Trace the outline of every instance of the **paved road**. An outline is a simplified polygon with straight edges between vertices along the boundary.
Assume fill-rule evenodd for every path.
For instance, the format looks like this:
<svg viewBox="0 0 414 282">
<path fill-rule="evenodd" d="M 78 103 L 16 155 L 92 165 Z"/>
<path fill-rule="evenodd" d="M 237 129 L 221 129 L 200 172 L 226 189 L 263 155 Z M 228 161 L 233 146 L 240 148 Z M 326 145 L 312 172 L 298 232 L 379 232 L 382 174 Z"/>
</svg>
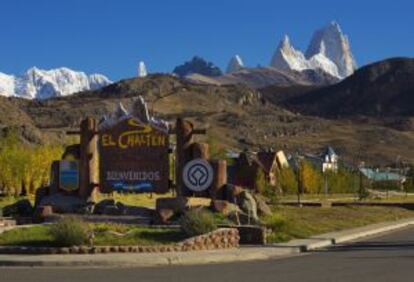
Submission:
<svg viewBox="0 0 414 282">
<path fill-rule="evenodd" d="M 191 281 L 201 282 L 206 281 L 223 281 L 230 282 L 235 281 L 239 282 L 248 281 L 262 282 L 267 281 L 298 281 L 302 282 L 323 281 L 350 281 L 354 282 L 365 281 L 414 281 L 414 227 L 357 243 L 342 246 L 332 249 L 320 251 L 294 257 L 271 260 L 217 265 L 187 266 L 156 268 L 124 269 L 70 269 L 64 268 L 56 269 L 0 268 L 0 282 L 30 281 L 55 282 L 102 282 L 141 281 L 147 282 L 154 281 L 166 282 Z"/>
</svg>

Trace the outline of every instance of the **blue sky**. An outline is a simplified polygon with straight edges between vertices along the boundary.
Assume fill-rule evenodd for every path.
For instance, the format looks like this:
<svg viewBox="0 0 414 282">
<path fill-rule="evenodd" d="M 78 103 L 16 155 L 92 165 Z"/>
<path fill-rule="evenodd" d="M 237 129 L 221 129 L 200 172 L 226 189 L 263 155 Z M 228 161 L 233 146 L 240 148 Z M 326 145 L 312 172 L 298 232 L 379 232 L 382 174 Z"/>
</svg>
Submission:
<svg viewBox="0 0 414 282">
<path fill-rule="evenodd" d="M 144 60 L 150 72 L 167 72 L 194 55 L 200 55 L 224 68 L 232 54 L 240 54 L 247 66 L 267 65 L 278 42 L 285 33 L 289 35 L 295 47 L 304 50 L 309 42 L 314 30 L 334 20 L 340 24 L 344 32 L 349 36 L 353 52 L 359 65 L 362 65 L 389 57 L 414 55 L 414 2 L 406 0 L 380 1 L 361 0 L 337 1 L 314 0 L 310 1 L 262 0 L 247 1 L 223 0 L 149 0 L 145 1 L 122 0 L 0 0 L 0 72 L 19 74 L 34 65 L 45 69 L 65 66 L 90 73 L 97 72 L 104 74 L 115 80 L 135 76 L 138 60 Z"/>
</svg>

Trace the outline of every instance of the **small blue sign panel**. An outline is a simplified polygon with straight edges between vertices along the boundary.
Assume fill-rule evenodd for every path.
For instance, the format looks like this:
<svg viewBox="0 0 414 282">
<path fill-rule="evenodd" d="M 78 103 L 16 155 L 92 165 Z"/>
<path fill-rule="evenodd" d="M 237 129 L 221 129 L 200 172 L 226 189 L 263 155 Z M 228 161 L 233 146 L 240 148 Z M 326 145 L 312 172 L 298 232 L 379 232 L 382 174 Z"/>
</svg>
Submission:
<svg viewBox="0 0 414 282">
<path fill-rule="evenodd" d="M 79 166 L 77 161 L 71 161 L 64 160 L 60 161 L 60 169 L 59 178 L 60 188 L 67 191 L 74 191 L 78 189 L 79 187 Z"/>
</svg>

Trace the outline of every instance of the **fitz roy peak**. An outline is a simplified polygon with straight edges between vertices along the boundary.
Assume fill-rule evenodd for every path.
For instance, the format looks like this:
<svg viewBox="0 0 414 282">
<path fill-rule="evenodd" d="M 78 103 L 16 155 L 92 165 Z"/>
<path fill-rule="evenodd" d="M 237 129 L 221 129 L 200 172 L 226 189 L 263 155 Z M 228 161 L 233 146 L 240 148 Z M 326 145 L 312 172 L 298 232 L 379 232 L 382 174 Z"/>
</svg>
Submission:
<svg viewBox="0 0 414 282">
<path fill-rule="evenodd" d="M 238 55 L 236 55 L 232 57 L 229 62 L 226 71 L 226 73 L 231 73 L 236 72 L 244 68 L 244 64 L 240 56 Z"/>
<path fill-rule="evenodd" d="M 343 34 L 338 24 L 333 22 L 327 26 L 315 32 L 305 56 L 300 50 L 296 50 L 292 45 L 288 36 L 285 36 L 283 40 L 279 43 L 278 47 L 272 58 L 270 66 L 276 68 L 284 70 L 290 70 L 301 71 L 309 69 L 320 69 L 333 76 L 342 79 L 352 74 L 356 68 L 356 64 L 352 54 L 347 36 Z"/>
<path fill-rule="evenodd" d="M 314 56 L 320 52 L 321 45 L 324 45 L 324 53 L 325 57 L 329 59 L 337 65 L 339 74 L 342 77 L 346 77 L 350 75 L 354 72 L 357 67 L 356 63 L 352 54 L 350 45 L 348 37 L 343 33 L 338 23 L 332 22 L 325 27 L 316 31 L 313 36 L 310 44 L 306 52 L 306 57 L 310 58 Z"/>
<path fill-rule="evenodd" d="M 11 96 L 32 99 L 44 99 L 53 97 L 66 96 L 83 91 L 99 89 L 112 83 L 107 77 L 97 74 L 88 75 L 83 72 L 79 72 L 66 68 L 60 68 L 48 70 L 44 70 L 33 67 L 26 71 L 23 75 L 17 76 L 0 73 L 0 95 L 4 96 L 13 97 Z"/>
</svg>

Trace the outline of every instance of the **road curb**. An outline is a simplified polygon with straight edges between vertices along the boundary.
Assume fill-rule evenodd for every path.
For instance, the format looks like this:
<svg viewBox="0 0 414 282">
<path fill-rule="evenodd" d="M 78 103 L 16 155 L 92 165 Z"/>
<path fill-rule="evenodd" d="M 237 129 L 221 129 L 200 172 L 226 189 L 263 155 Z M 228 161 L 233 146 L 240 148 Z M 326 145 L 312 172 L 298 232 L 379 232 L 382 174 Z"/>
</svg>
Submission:
<svg viewBox="0 0 414 282">
<path fill-rule="evenodd" d="M 328 247 L 366 237 L 407 227 L 414 224 L 414 218 L 400 220 L 393 222 L 380 223 L 338 232 L 334 232 L 322 234 L 306 239 L 295 240 L 285 243 L 281 243 L 262 246 L 245 246 L 237 249 L 208 251 L 197 251 L 170 253 L 115 254 L 75 255 L 0 255 L 0 266 L 4 267 L 8 266 L 21 267 L 140 267 L 207 264 L 237 262 L 257 260 L 265 260 L 280 257 L 285 257 Z"/>
<path fill-rule="evenodd" d="M 305 252 L 328 247 L 343 243 L 349 242 L 355 240 L 362 238 L 387 232 L 407 227 L 414 224 L 414 218 L 409 218 L 407 219 L 402 219 L 397 221 L 391 222 L 378 223 L 356 228 L 336 232 L 332 232 L 313 236 L 308 239 L 293 240 L 286 243 L 274 244 L 271 246 L 275 246 L 298 247 L 303 252 Z"/>
</svg>

